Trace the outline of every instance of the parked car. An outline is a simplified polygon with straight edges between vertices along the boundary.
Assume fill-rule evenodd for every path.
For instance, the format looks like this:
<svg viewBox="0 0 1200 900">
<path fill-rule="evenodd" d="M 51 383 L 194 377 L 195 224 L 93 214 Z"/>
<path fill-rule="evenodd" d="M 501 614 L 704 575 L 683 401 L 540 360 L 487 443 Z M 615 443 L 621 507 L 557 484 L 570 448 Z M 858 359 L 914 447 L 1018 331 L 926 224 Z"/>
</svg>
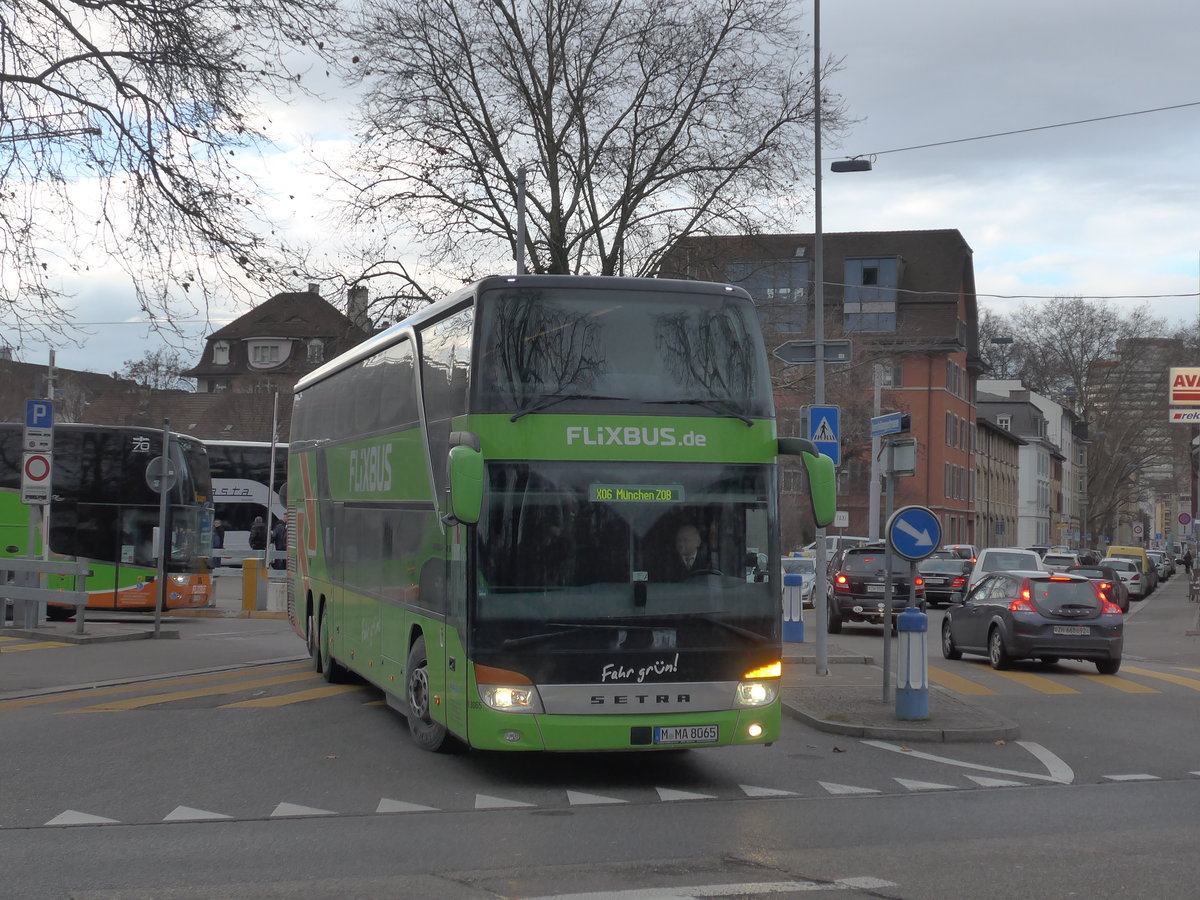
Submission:
<svg viewBox="0 0 1200 900">
<path fill-rule="evenodd" d="M 1035 545 L 1027 548 L 1024 548 L 1032 551 L 1037 552 L 1040 557 L 1044 555 L 1049 552 L 1050 548 L 1049 546 L 1039 545 Z"/>
<path fill-rule="evenodd" d="M 1018 548 L 983 548 L 977 557 L 968 580 L 968 590 L 974 587 L 987 574 L 991 572 L 1010 570 L 1021 570 L 1044 571 L 1039 553 L 1034 550 Z"/>
<path fill-rule="evenodd" d="M 1081 560 L 1078 555 L 1073 552 L 1068 552 L 1058 553 L 1052 552 L 1045 554 L 1042 558 L 1042 564 L 1047 570 L 1054 571 L 1066 571 L 1069 567 L 1079 565 Z"/>
<path fill-rule="evenodd" d="M 1158 585 L 1158 574 L 1156 566 L 1151 561 L 1145 549 L 1139 546 L 1121 545 L 1113 545 L 1108 548 L 1107 557 L 1112 558 L 1128 558 L 1140 563 L 1146 585 L 1145 596 L 1151 594 Z"/>
<path fill-rule="evenodd" d="M 1120 607 L 1123 613 L 1128 612 L 1130 604 L 1130 594 L 1128 588 L 1118 572 L 1110 566 L 1081 564 L 1065 570 L 1070 574 L 1083 575 L 1099 585 L 1106 598 Z"/>
<path fill-rule="evenodd" d="M 839 551 L 832 564 L 828 600 L 829 611 L 827 629 L 830 634 L 839 634 L 845 621 L 883 624 L 885 587 L 888 574 L 885 564 L 885 547 L 881 544 L 873 544 Z M 893 626 L 895 617 L 912 599 L 924 612 L 925 606 L 923 579 L 918 575 L 913 585 L 910 573 L 910 561 L 898 555 L 893 555 L 891 577 L 893 588 L 891 619 Z"/>
<path fill-rule="evenodd" d="M 1158 578 L 1160 582 L 1164 582 L 1168 580 L 1175 571 L 1175 567 L 1174 563 L 1164 551 L 1154 550 L 1148 550 L 1147 554 L 1156 566 Z"/>
<path fill-rule="evenodd" d="M 802 576 L 801 596 L 802 608 L 814 608 L 813 596 L 816 570 L 814 557 L 794 556 L 788 556 L 781 559 L 782 575 L 797 574 Z"/>
<path fill-rule="evenodd" d="M 996 572 L 983 577 L 960 603 L 951 604 L 943 619 L 941 639 L 943 655 L 948 659 L 960 659 L 963 653 L 986 655 L 993 669 L 1007 669 L 1013 660 L 1035 658 L 1049 664 L 1065 658 L 1093 661 L 1101 674 L 1115 674 L 1120 668 L 1123 649 L 1123 616 L 1118 606 L 1104 598 L 1097 585 L 1083 576 L 1034 570 Z"/>
<path fill-rule="evenodd" d="M 972 566 L 971 560 L 960 558 L 951 554 L 938 558 L 936 554 L 918 563 L 918 571 L 924 580 L 925 600 L 928 606 L 936 606 L 949 603 L 956 599 L 960 599 L 966 590 L 967 579 Z"/>
<path fill-rule="evenodd" d="M 836 535 L 826 535 L 825 539 L 827 558 L 831 558 L 838 551 L 863 545 L 869 542 L 869 538 L 862 536 Z M 816 542 L 814 541 L 802 547 L 802 552 L 806 555 L 815 555 Z"/>
<path fill-rule="evenodd" d="M 1147 595 L 1146 582 L 1139 565 L 1134 559 L 1106 557 L 1100 561 L 1100 566 L 1113 569 L 1125 584 L 1131 599 L 1142 600 Z"/>
</svg>

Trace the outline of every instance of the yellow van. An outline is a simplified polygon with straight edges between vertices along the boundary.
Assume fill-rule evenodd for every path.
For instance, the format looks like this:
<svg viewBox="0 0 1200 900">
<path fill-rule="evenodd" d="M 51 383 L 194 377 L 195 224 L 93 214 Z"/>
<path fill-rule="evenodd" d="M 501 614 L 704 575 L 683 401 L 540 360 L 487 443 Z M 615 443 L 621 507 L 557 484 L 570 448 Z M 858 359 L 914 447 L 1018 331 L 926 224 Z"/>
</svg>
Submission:
<svg viewBox="0 0 1200 900">
<path fill-rule="evenodd" d="M 1106 556 L 1129 559 L 1138 562 L 1141 567 L 1143 576 L 1152 591 L 1158 582 L 1156 565 L 1148 556 L 1144 548 L 1137 546 L 1130 546 L 1114 545 L 1109 547 Z"/>
</svg>

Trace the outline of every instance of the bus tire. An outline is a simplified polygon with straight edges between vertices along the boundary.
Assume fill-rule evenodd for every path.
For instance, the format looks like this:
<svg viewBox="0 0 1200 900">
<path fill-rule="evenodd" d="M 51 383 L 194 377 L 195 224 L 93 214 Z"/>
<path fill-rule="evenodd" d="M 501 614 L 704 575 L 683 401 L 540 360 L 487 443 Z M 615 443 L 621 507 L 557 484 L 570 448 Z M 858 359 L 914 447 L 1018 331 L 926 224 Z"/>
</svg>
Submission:
<svg viewBox="0 0 1200 900">
<path fill-rule="evenodd" d="M 67 621 L 75 617 L 76 613 L 75 607 L 71 607 L 48 604 L 46 606 L 46 620 L 51 621 L 62 622 Z"/>
<path fill-rule="evenodd" d="M 412 738 L 420 748 L 432 752 L 438 752 L 448 748 L 449 736 L 446 727 L 432 720 L 426 647 L 423 635 L 418 635 L 408 654 L 406 677 L 407 722 Z"/>
<path fill-rule="evenodd" d="M 313 670 L 318 673 L 322 673 L 322 665 L 316 631 L 316 621 L 311 612 L 306 619 L 306 641 L 312 662 Z"/>
<path fill-rule="evenodd" d="M 330 647 L 329 632 L 329 620 L 328 605 L 322 605 L 321 609 L 319 627 L 317 633 L 317 640 L 319 651 L 319 657 L 320 671 L 328 683 L 340 683 L 347 680 L 347 670 L 333 658 Z"/>
</svg>

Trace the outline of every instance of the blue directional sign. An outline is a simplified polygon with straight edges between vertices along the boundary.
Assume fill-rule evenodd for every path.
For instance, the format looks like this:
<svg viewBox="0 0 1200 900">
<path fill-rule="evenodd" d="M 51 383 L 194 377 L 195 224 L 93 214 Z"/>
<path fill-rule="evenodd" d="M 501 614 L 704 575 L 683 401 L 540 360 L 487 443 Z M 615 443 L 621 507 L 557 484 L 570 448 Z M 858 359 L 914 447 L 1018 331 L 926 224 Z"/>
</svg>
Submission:
<svg viewBox="0 0 1200 900">
<path fill-rule="evenodd" d="M 871 418 L 871 436 L 874 437 L 898 433 L 902 432 L 902 415 L 899 411 Z"/>
<path fill-rule="evenodd" d="M 840 464 L 840 409 L 836 406 L 810 406 L 808 410 L 808 437 L 822 454 L 831 457 L 835 466 Z"/>
<path fill-rule="evenodd" d="M 894 512 L 888 520 L 886 527 L 886 537 L 894 552 L 912 561 L 927 558 L 941 543 L 941 525 L 936 515 L 928 508 L 921 506 L 906 506 Z"/>
<path fill-rule="evenodd" d="M 46 399 L 39 400 L 27 400 L 25 426 L 31 428 L 51 428 L 53 424 L 53 401 Z"/>
</svg>

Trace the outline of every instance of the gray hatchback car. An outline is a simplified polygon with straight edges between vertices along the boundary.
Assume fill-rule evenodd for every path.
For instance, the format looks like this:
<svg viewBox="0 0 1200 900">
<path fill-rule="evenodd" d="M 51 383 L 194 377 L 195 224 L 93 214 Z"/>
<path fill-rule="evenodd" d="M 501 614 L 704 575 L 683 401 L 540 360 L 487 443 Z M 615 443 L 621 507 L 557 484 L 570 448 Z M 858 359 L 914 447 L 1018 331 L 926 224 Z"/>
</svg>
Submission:
<svg viewBox="0 0 1200 900">
<path fill-rule="evenodd" d="M 1014 659 L 1035 658 L 1050 664 L 1064 658 L 1093 661 L 1101 674 L 1114 674 L 1120 669 L 1123 646 L 1123 617 L 1120 607 L 1106 599 L 1096 584 L 1083 576 L 1042 571 L 1007 571 L 988 574 L 958 602 L 952 602 L 943 619 L 941 639 L 943 655 L 948 659 L 960 659 L 963 653 L 986 655 L 993 669 L 1006 669 Z"/>
</svg>

